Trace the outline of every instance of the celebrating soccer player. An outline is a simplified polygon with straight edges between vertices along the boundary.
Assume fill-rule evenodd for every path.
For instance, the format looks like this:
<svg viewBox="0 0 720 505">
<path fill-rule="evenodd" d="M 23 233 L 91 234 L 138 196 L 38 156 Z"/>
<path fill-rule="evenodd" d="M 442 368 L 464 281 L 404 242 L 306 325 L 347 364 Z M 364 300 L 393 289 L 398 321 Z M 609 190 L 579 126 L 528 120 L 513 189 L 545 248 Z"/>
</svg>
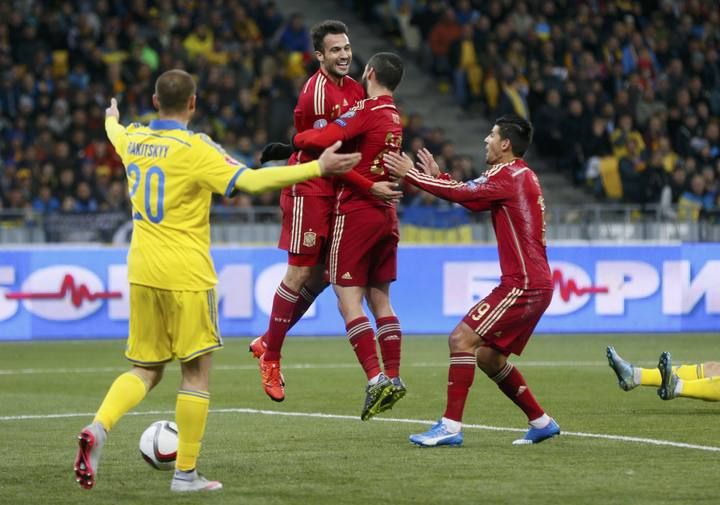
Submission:
<svg viewBox="0 0 720 505">
<path fill-rule="evenodd" d="M 397 247 L 399 236 L 397 215 L 395 205 L 369 196 L 365 190 L 340 182 L 338 186 L 337 206 L 328 258 L 329 281 L 333 284 L 346 326 L 347 336 L 368 379 L 365 401 L 360 418 L 366 420 L 379 413 L 392 407 L 407 391 L 399 375 L 402 330 L 390 302 L 390 283 L 396 279 Z M 364 70 L 363 83 L 369 98 L 361 101 L 325 128 L 308 130 L 295 136 L 294 142 L 300 149 L 320 149 L 339 140 L 355 146 L 363 155 L 355 171 L 368 179 L 367 185 L 382 181 L 394 184 L 384 166 L 383 155 L 388 152 L 398 152 L 402 143 L 402 131 L 400 115 L 393 101 L 393 93 L 403 77 L 403 61 L 394 53 L 377 53 L 370 58 Z M 375 319 L 385 373 L 380 368 L 373 329 L 363 309 L 362 300 L 366 299 Z"/>
<path fill-rule="evenodd" d="M 216 275 L 210 254 L 209 213 L 212 193 L 228 194 L 235 189 L 251 192 L 269 191 L 320 176 L 346 172 L 360 160 L 360 154 L 337 154 L 340 143 L 325 151 L 318 160 L 296 166 L 251 170 L 232 158 L 206 135 L 193 133 L 186 128 L 195 110 L 196 86 L 192 77 L 181 69 L 164 72 L 157 80 L 152 102 L 159 111 L 159 118 L 146 126 L 135 123 L 126 128 L 119 124 L 119 112 L 114 98 L 106 112 L 105 127 L 109 138 L 126 167 L 134 224 L 128 259 L 130 291 L 129 335 L 125 355 L 134 365 L 130 371 L 119 376 L 109 389 L 92 423 L 79 432 L 79 448 L 74 467 L 77 482 L 87 490 L 95 485 L 101 452 L 109 432 L 123 415 L 139 403 L 161 379 L 165 364 L 176 358 L 181 362 L 182 381 L 177 395 L 176 418 L 179 439 L 175 471 L 170 489 L 177 492 L 210 491 L 223 488 L 219 482 L 209 480 L 197 473 L 196 466 L 209 408 L 209 376 L 212 352 L 223 346 L 217 324 Z"/>
<path fill-rule="evenodd" d="M 476 364 L 527 416 L 530 426 L 523 439 L 516 440 L 513 444 L 531 444 L 541 442 L 560 433 L 560 427 L 539 405 L 520 372 L 507 359 L 511 353 L 520 355 L 540 318 L 551 302 L 553 287 L 546 252 L 543 196 L 538 178 L 522 158 L 530 143 L 532 135 L 532 124 L 518 115 L 500 116 L 484 141 L 486 146 L 486 162 L 491 167 L 477 179 L 462 183 L 440 175 L 437 165 L 429 151 L 421 151 L 419 165 L 426 173 L 419 172 L 407 156 L 390 153 L 385 156 L 387 166 L 398 176 L 403 176 L 412 184 L 434 195 L 461 204 L 472 211 L 490 210 L 497 239 L 501 276 L 500 284 L 486 297 L 473 306 L 449 336 L 450 358 L 446 409 L 442 418 L 425 433 L 412 435 L 410 441 L 420 446 L 459 445 L 463 442 L 461 423 L 466 399 L 474 378 Z"/>
<path fill-rule="evenodd" d="M 304 314 L 327 285 L 325 274 L 327 242 L 335 201 L 335 185 L 333 180 L 318 178 L 285 189 L 281 195 L 282 223 L 281 234 L 278 246 L 289 253 L 287 271 L 274 296 L 268 327 L 264 335 L 250 342 L 250 351 L 258 359 L 264 391 L 274 401 L 283 401 L 285 396 L 284 379 L 280 370 L 281 349 L 287 332 Z M 363 87 L 348 75 L 352 61 L 352 53 L 346 25 L 339 21 L 327 20 L 312 28 L 312 40 L 321 67 L 303 86 L 294 111 L 294 125 L 298 132 L 321 128 L 339 117 L 365 95 Z M 302 163 L 316 158 L 320 151 L 313 149 L 304 149 L 294 152 L 292 146 L 274 143 L 264 148 L 261 162 L 290 157 L 289 164 Z M 350 183 L 359 185 L 378 198 L 387 199 L 398 198 L 402 195 L 386 182 L 370 183 L 356 172 L 346 175 Z"/>
</svg>

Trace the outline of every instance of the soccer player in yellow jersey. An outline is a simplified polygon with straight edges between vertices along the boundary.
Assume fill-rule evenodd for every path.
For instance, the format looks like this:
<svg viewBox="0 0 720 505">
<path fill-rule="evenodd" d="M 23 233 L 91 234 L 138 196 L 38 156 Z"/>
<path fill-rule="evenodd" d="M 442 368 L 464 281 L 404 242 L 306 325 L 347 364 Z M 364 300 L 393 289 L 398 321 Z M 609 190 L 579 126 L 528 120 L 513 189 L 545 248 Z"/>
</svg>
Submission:
<svg viewBox="0 0 720 505">
<path fill-rule="evenodd" d="M 315 161 L 298 165 L 251 170 L 232 158 L 206 135 L 193 133 L 186 128 L 196 108 L 196 86 L 192 77 L 182 70 L 172 70 L 162 74 L 156 81 L 153 103 L 159 111 L 159 118 L 148 125 L 133 124 L 126 128 L 119 124 L 119 112 L 114 98 L 106 112 L 106 132 L 126 167 L 134 224 L 128 257 L 128 274 L 130 285 L 130 317 L 126 356 L 134 365 L 130 371 L 119 376 L 109 389 L 92 423 L 80 432 L 78 452 L 74 468 L 77 482 L 85 489 L 91 489 L 95 484 L 101 451 L 108 433 L 122 416 L 138 404 L 161 379 L 165 364 L 176 358 L 181 362 L 182 379 L 176 401 L 176 419 L 179 441 L 175 471 L 170 490 L 179 492 L 219 490 L 223 486 L 198 474 L 195 468 L 205 428 L 209 404 L 209 376 L 212 352 L 223 346 L 217 324 L 216 276 L 209 250 L 210 240 L 209 213 L 212 193 L 228 194 L 234 189 L 253 193 L 272 190 L 320 176 L 347 173 L 360 159 L 360 153 L 337 154 L 339 143 L 328 149 Z"/>
<path fill-rule="evenodd" d="M 620 357 L 613 346 L 608 346 L 606 350 L 609 365 L 616 374 L 620 388 L 626 391 L 630 391 L 638 386 L 650 386 L 657 387 L 657 395 L 664 400 L 670 400 L 678 397 L 682 397 L 710 401 L 720 401 L 720 362 L 710 362 L 673 366 L 670 352 L 664 352 L 660 355 L 658 367 L 648 369 L 635 366 Z"/>
</svg>

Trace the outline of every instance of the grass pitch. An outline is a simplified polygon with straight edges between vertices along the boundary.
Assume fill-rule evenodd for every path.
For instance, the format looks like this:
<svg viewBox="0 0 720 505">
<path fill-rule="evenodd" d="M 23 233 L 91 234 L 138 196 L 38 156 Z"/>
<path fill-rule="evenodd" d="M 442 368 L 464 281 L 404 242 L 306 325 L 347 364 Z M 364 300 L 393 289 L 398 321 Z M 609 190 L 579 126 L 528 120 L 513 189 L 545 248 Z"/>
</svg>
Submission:
<svg viewBox="0 0 720 505">
<path fill-rule="evenodd" d="M 130 416 L 125 417 L 112 432 L 105 450 L 96 488 L 88 493 L 76 486 L 72 470 L 77 431 L 88 422 L 115 376 L 127 368 L 121 341 L 85 341 L 0 344 L 0 504 L 163 504 L 167 503 L 252 504 L 463 504 L 467 503 L 552 505 L 561 504 L 716 504 L 720 498 L 720 441 L 719 404 L 681 399 L 663 403 L 652 388 L 640 388 L 627 393 L 620 391 L 604 357 L 605 345 L 614 344 L 622 356 L 644 366 L 656 366 L 660 351 L 669 350 L 676 363 L 718 359 L 718 335 L 535 336 L 522 357 L 514 360 L 545 409 L 558 420 L 565 435 L 536 446 L 511 446 L 526 427 L 523 414 L 479 371 L 470 394 L 465 419 L 465 444 L 460 448 L 421 449 L 410 445 L 406 436 L 423 430 L 443 413 L 447 372 L 447 345 L 444 337 L 405 337 L 402 374 L 409 388 L 408 396 L 377 420 L 361 423 L 359 415 L 364 397 L 364 377 L 345 338 L 289 338 L 283 355 L 288 397 L 280 404 L 271 402 L 261 390 L 255 362 L 246 351 L 249 339 L 228 339 L 226 348 L 217 354 L 212 382 L 211 411 L 199 467 L 208 477 L 222 481 L 226 489 L 211 495 L 177 496 L 169 492 L 170 473 L 153 470 L 141 459 L 136 445 L 143 429 L 157 419 L 171 419 L 180 370 L 171 364 L 163 381 Z M 687 444 L 691 446 L 653 445 L 653 440 Z M 617 436 L 595 439 L 587 434 Z"/>
</svg>

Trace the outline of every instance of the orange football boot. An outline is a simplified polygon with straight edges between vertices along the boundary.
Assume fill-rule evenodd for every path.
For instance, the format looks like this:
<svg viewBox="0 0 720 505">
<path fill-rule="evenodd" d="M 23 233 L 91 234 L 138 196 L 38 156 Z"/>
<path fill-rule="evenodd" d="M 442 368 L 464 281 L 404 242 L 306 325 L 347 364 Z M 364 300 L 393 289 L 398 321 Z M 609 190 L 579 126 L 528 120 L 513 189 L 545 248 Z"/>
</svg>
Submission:
<svg viewBox="0 0 720 505">
<path fill-rule="evenodd" d="M 285 386 L 284 378 L 280 370 L 280 361 L 265 361 L 261 355 L 259 362 L 259 366 L 264 390 L 269 397 L 274 401 L 278 402 L 282 402 L 285 397 L 284 384 Z"/>
<path fill-rule="evenodd" d="M 249 350 L 253 355 L 254 358 L 260 359 L 265 352 L 267 345 L 262 336 L 256 338 L 251 342 L 249 346 Z"/>
</svg>

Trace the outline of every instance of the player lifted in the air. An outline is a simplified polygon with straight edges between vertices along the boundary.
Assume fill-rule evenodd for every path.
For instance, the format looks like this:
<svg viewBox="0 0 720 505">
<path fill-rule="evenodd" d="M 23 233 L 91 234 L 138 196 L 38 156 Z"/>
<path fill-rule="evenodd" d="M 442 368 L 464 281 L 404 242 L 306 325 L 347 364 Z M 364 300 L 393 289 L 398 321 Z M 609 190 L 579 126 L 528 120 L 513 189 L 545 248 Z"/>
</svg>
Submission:
<svg viewBox="0 0 720 505">
<path fill-rule="evenodd" d="M 459 203 L 472 211 L 490 211 L 497 241 L 501 273 L 500 284 L 486 297 L 473 306 L 449 336 L 450 358 L 446 409 L 442 418 L 425 433 L 412 435 L 410 441 L 420 446 L 460 445 L 463 440 L 461 422 L 466 399 L 474 378 L 476 364 L 526 415 L 530 425 L 525 437 L 514 442 L 519 445 L 537 443 L 561 433 L 559 426 L 539 405 L 520 372 L 506 358 L 512 353 L 520 356 L 539 320 L 551 302 L 553 291 L 552 280 L 546 254 L 544 213 L 545 206 L 538 178 L 522 158 L 532 139 L 532 126 L 527 120 L 515 115 L 499 117 L 486 139 L 486 162 L 491 167 L 477 179 L 466 182 L 456 182 L 440 174 L 437 165 L 429 152 L 422 150 L 419 164 L 424 173 L 415 169 L 410 158 L 392 153 L 386 154 L 386 163 L 396 175 L 405 177 L 408 182 L 436 196 Z"/>
<path fill-rule="evenodd" d="M 283 216 L 279 248 L 288 251 L 288 264 L 286 274 L 276 290 L 266 333 L 249 344 L 253 355 L 258 358 L 264 391 L 275 401 L 283 401 L 285 396 L 284 379 L 280 371 L 281 349 L 287 332 L 303 315 L 327 285 L 325 278 L 327 244 L 335 201 L 335 180 L 318 178 L 294 185 L 282 191 L 280 204 Z M 298 132 L 321 128 L 332 122 L 366 96 L 362 86 L 348 75 L 352 61 L 352 51 L 346 25 L 340 21 L 326 20 L 313 27 L 311 33 L 315 54 L 321 67 L 303 86 L 294 111 L 294 126 Z M 322 152 L 314 149 L 303 149 L 293 152 L 292 146 L 281 144 L 269 144 L 263 151 L 262 161 L 290 158 L 288 164 L 302 163 L 315 159 Z M 361 187 L 377 197 L 386 199 L 397 198 L 402 195 L 390 187 L 387 182 L 370 183 L 356 172 L 345 175 L 348 181 Z"/>
<path fill-rule="evenodd" d="M 398 220 L 394 203 L 382 201 L 369 195 L 367 191 L 338 181 L 336 211 L 328 256 L 328 274 L 339 301 L 339 306 L 346 325 L 347 336 L 368 379 L 366 397 L 360 418 L 365 420 L 393 406 L 407 391 L 399 375 L 402 332 L 390 301 L 390 284 L 396 279 L 397 261 L 397 248 L 399 239 Z M 373 182 L 384 181 L 390 183 L 390 177 L 384 165 L 383 156 L 389 152 L 398 152 L 402 143 L 402 130 L 400 114 L 394 103 L 393 93 L 403 77 L 403 65 L 400 57 L 392 53 L 377 53 L 368 60 L 363 76 L 363 84 L 369 98 L 361 101 L 325 128 L 308 130 L 295 136 L 294 144 L 301 149 L 321 149 L 340 140 L 361 153 L 362 159 L 354 171 Z M 384 367 L 384 374 L 378 360 L 374 331 L 363 309 L 364 298 L 374 316 Z"/>
</svg>

